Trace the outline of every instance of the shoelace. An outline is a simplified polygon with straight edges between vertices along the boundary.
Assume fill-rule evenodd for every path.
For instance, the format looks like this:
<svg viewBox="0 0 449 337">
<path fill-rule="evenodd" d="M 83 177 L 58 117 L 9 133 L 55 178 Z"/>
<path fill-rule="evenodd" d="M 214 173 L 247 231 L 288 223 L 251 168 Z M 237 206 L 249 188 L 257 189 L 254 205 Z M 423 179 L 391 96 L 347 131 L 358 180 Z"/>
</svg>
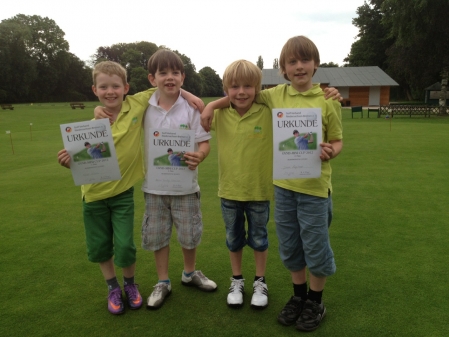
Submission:
<svg viewBox="0 0 449 337">
<path fill-rule="evenodd" d="M 231 283 L 230 289 L 230 293 L 235 292 L 242 292 L 243 284 L 244 279 L 240 279 L 238 280 L 231 278 L 232 283 Z"/>
<path fill-rule="evenodd" d="M 192 276 L 193 277 L 195 275 L 197 275 L 201 280 L 206 281 L 209 279 L 200 271 L 196 271 Z"/>
<path fill-rule="evenodd" d="M 121 303 L 121 291 L 113 291 L 110 293 L 110 297 L 109 297 L 111 301 L 114 305 L 120 305 Z"/>
<path fill-rule="evenodd" d="M 254 292 L 263 293 L 265 293 L 267 291 L 265 287 L 264 288 L 264 283 L 258 280 L 257 282 L 256 280 L 254 287 L 253 285 L 254 289 Z"/>
<path fill-rule="evenodd" d="M 129 285 L 125 286 L 125 291 L 131 299 L 136 299 L 138 297 L 137 294 L 138 293 L 137 289 L 137 285 L 135 284 L 133 285 Z"/>
<path fill-rule="evenodd" d="M 162 291 L 162 287 L 163 289 L 164 285 L 163 283 L 159 283 L 154 286 L 155 290 L 153 292 L 154 295 L 157 295 L 161 293 Z"/>
</svg>

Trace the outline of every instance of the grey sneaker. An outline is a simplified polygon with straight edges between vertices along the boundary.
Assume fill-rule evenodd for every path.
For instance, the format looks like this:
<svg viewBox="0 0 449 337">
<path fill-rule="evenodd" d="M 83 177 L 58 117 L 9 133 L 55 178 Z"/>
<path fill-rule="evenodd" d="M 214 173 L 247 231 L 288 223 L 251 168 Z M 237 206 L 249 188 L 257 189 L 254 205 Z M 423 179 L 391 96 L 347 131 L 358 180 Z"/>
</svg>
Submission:
<svg viewBox="0 0 449 337">
<path fill-rule="evenodd" d="M 251 306 L 254 308 L 259 309 L 263 309 L 267 307 L 268 303 L 268 291 L 267 286 L 263 281 L 262 283 L 262 278 L 260 278 L 253 283 L 253 294 L 251 302 Z"/>
<path fill-rule="evenodd" d="M 227 296 L 227 302 L 228 306 L 233 307 L 240 307 L 243 305 L 244 283 L 244 279 L 237 279 L 231 278 L 231 285 L 229 289 L 229 292 Z"/>
<path fill-rule="evenodd" d="M 288 326 L 294 324 L 298 319 L 301 313 L 304 306 L 304 301 L 299 297 L 292 296 L 285 306 L 284 307 L 278 316 L 278 322 L 284 325 Z"/>
<path fill-rule="evenodd" d="M 153 292 L 151 294 L 148 298 L 147 303 L 147 309 L 159 309 L 162 305 L 163 304 L 165 299 L 171 294 L 171 283 L 160 282 L 155 285 L 154 288 Z"/>
<path fill-rule="evenodd" d="M 326 309 L 323 303 L 319 303 L 309 300 L 307 300 L 304 305 L 303 309 L 296 323 L 296 329 L 303 331 L 312 331 L 318 328 L 322 320 L 326 314 Z"/>
<path fill-rule="evenodd" d="M 186 286 L 190 286 L 197 287 L 201 290 L 206 292 L 210 292 L 214 291 L 218 288 L 217 287 L 216 283 L 211 280 L 208 279 L 201 271 L 197 270 L 196 269 L 190 277 L 185 276 L 184 272 L 182 272 L 182 284 Z"/>
</svg>

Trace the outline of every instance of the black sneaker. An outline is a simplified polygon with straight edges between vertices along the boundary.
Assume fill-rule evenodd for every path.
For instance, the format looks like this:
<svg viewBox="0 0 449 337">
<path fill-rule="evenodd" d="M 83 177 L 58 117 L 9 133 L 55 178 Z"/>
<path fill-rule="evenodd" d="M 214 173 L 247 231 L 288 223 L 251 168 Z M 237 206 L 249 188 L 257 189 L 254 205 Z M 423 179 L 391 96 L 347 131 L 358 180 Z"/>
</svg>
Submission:
<svg viewBox="0 0 449 337">
<path fill-rule="evenodd" d="M 323 303 L 320 304 L 311 300 L 307 300 L 304 305 L 302 312 L 296 323 L 296 329 L 303 331 L 312 331 L 318 328 L 322 320 L 326 314 L 326 309 Z"/>
<path fill-rule="evenodd" d="M 299 297 L 292 296 L 285 306 L 284 307 L 278 316 L 278 322 L 284 325 L 288 326 L 294 324 L 298 319 L 303 309 L 304 303 L 304 301 Z"/>
</svg>

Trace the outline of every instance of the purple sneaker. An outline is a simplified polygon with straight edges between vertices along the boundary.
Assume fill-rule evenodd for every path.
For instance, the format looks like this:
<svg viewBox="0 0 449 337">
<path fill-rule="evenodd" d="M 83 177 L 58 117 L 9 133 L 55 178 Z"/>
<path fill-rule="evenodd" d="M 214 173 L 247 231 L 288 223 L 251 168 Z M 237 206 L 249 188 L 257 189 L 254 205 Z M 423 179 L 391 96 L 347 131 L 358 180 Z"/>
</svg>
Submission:
<svg viewBox="0 0 449 337">
<path fill-rule="evenodd" d="M 127 298 L 127 302 L 129 306 L 129 308 L 133 310 L 138 309 L 142 306 L 142 298 L 138 290 L 138 286 L 139 285 L 135 284 L 124 285 L 124 290 Z"/>
<path fill-rule="evenodd" d="M 117 288 L 111 291 L 108 296 L 108 309 L 111 314 L 118 315 L 123 313 L 124 311 L 124 307 L 122 299 L 122 292 L 120 287 L 117 287 Z"/>
</svg>

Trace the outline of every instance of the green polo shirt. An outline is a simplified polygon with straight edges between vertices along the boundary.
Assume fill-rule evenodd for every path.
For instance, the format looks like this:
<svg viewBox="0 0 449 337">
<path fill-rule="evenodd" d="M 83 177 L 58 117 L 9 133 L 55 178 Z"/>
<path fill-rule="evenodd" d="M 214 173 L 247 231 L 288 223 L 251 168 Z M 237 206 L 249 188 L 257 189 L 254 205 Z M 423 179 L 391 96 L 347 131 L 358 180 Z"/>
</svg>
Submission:
<svg viewBox="0 0 449 337">
<path fill-rule="evenodd" d="M 254 103 L 248 111 L 242 117 L 231 107 L 214 111 L 214 118 L 212 124 L 212 128 L 215 132 L 217 138 L 219 181 L 219 187 L 218 196 L 227 199 L 241 201 L 260 201 L 272 199 L 273 195 L 272 175 L 273 149 L 273 139 L 271 110 L 263 105 Z"/>
<path fill-rule="evenodd" d="M 285 108 L 321 108 L 322 116 L 322 131 L 323 137 L 322 142 L 327 143 L 332 140 L 342 140 L 341 106 L 339 102 L 331 99 L 325 100 L 324 93 L 318 84 L 314 84 L 312 88 L 304 92 L 299 92 L 289 85 L 283 84 L 266 90 L 262 90 L 256 98 L 256 102 L 266 104 L 270 109 Z M 293 191 L 326 198 L 328 197 L 328 190 L 332 190 L 331 179 L 332 170 L 329 160 L 321 163 L 321 176 L 318 178 L 296 179 L 289 179 L 275 180 L 274 185 Z"/>
<path fill-rule="evenodd" d="M 123 102 L 120 113 L 111 128 L 114 143 L 122 179 L 113 181 L 91 184 L 81 186 L 82 194 L 86 202 L 90 202 L 109 198 L 119 194 L 127 190 L 144 177 L 143 160 L 141 142 L 143 130 L 142 126 L 144 113 L 149 104 L 149 99 L 156 89 L 154 88 L 132 95 L 128 95 Z"/>
</svg>

